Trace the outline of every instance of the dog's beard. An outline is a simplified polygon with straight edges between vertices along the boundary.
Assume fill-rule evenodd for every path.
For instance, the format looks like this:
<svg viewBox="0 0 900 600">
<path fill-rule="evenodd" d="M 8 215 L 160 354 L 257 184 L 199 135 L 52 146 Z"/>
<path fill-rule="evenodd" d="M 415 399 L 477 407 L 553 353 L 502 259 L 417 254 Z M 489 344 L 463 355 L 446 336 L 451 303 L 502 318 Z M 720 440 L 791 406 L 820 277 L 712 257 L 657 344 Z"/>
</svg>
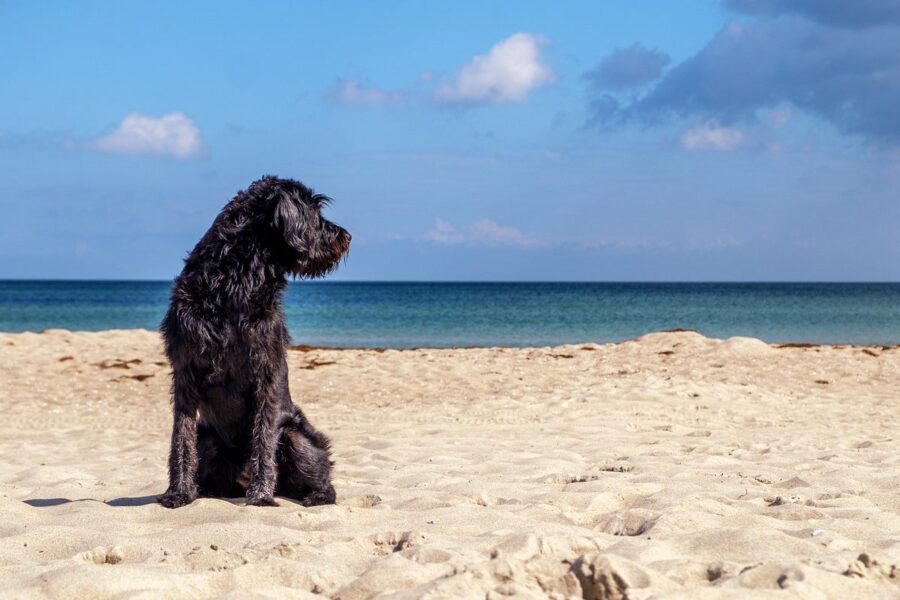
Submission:
<svg viewBox="0 0 900 600">
<path fill-rule="evenodd" d="M 337 235 L 329 242 L 321 242 L 316 252 L 310 253 L 296 262 L 288 271 L 292 276 L 301 279 L 313 279 L 323 277 L 336 269 L 349 253 L 350 240 L 348 235 L 342 233 Z"/>
</svg>

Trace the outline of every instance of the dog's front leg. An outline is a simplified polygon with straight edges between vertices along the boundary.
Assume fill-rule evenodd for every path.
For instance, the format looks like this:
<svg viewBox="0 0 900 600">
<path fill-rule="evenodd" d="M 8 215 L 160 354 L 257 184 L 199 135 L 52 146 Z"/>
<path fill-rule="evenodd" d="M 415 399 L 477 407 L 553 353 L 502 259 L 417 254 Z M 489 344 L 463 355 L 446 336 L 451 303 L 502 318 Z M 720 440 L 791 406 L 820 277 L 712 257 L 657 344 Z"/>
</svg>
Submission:
<svg viewBox="0 0 900 600">
<path fill-rule="evenodd" d="M 166 492 L 158 498 L 159 503 L 168 508 L 177 508 L 190 503 L 198 497 L 197 472 L 198 466 L 197 443 L 197 406 L 196 393 L 192 391 L 193 381 L 181 374 L 175 372 L 173 390 L 173 427 L 169 460 L 169 486 Z"/>
<path fill-rule="evenodd" d="M 250 465 L 250 479 L 246 494 L 248 505 L 263 506 L 275 506 L 274 497 L 277 479 L 276 451 L 279 438 L 277 392 L 274 378 L 266 378 L 257 388 L 255 396 L 255 409 L 250 444 L 251 448 Z"/>
</svg>

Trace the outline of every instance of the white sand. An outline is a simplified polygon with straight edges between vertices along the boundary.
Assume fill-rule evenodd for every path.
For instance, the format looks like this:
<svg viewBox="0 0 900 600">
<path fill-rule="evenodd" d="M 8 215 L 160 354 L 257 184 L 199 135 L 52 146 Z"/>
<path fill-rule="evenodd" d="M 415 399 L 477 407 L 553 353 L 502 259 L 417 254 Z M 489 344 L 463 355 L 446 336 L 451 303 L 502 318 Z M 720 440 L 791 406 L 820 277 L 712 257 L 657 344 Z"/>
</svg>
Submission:
<svg viewBox="0 0 900 600">
<path fill-rule="evenodd" d="M 0 582 L 0 596 L 82 598 L 230 597 L 441 598 L 900 598 L 900 349 L 826 347 L 778 349 L 753 339 L 710 340 L 693 333 L 654 334 L 626 344 L 527 349 L 289 352 L 293 395 L 314 423 L 334 439 L 338 505 L 308 509 L 280 498 L 277 508 L 244 507 L 242 501 L 202 499 L 171 512 L 153 502 L 165 487 L 169 428 L 168 372 L 156 333 L 122 330 L 94 334 L 53 331 L 40 334 L 0 335 Z"/>
</svg>

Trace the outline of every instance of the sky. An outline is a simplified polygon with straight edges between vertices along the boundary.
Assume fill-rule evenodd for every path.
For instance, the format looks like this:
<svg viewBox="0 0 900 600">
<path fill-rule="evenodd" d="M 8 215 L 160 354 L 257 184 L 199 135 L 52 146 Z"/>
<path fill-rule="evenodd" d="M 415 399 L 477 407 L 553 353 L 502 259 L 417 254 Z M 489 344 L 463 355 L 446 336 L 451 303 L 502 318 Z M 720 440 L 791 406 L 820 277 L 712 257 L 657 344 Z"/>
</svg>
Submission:
<svg viewBox="0 0 900 600">
<path fill-rule="evenodd" d="M 0 2 L 0 278 L 170 279 L 179 273 L 183 259 L 231 196 L 265 173 L 294 178 L 335 199 L 326 215 L 354 233 L 350 257 L 332 278 L 351 280 L 814 281 L 900 281 L 900 4 L 895 0 L 624 0 L 551 2 L 153 2 Z"/>
</svg>

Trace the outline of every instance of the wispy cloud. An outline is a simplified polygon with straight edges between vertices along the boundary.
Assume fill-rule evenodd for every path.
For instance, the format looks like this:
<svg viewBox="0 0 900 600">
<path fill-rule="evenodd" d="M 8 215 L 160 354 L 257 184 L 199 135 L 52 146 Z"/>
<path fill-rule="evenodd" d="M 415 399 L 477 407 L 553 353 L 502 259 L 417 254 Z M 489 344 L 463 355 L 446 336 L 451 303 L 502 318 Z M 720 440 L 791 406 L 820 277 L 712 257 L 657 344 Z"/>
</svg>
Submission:
<svg viewBox="0 0 900 600">
<path fill-rule="evenodd" d="M 502 225 L 488 219 L 481 219 L 472 223 L 465 230 L 460 230 L 444 219 L 436 218 L 434 228 L 425 233 L 425 238 L 432 242 L 443 245 L 455 245 L 462 244 L 469 245 L 535 247 L 545 246 L 546 242 L 534 236 L 526 234 L 516 228 Z"/>
<path fill-rule="evenodd" d="M 787 124 L 793 116 L 793 110 L 791 105 L 784 105 L 773 110 L 767 115 L 766 120 L 773 129 L 779 129 Z"/>
<path fill-rule="evenodd" d="M 21 133 L 5 131 L 0 133 L 0 148 L 19 150 L 25 149 L 30 150 L 69 150 L 78 149 L 79 145 L 73 136 L 56 132 L 39 132 Z"/>
<path fill-rule="evenodd" d="M 488 166 L 500 164 L 502 160 L 501 155 L 485 155 L 468 152 L 448 152 L 398 153 L 381 152 L 370 155 L 372 159 L 382 161 L 395 161 L 407 163 L 423 163 L 444 166 Z"/>
<path fill-rule="evenodd" d="M 386 91 L 366 84 L 357 78 L 339 78 L 333 87 L 328 93 L 328 98 L 336 104 L 349 105 L 395 105 L 401 103 L 405 98 L 405 94 L 401 92 Z"/>
<path fill-rule="evenodd" d="M 584 75 L 599 89 L 606 90 L 622 90 L 634 88 L 658 79 L 670 61 L 670 57 L 666 54 L 659 51 L 648 49 L 639 43 L 635 43 L 627 47 L 618 49 L 606 57 L 593 69 Z"/>
<path fill-rule="evenodd" d="M 157 117 L 150 116 L 135 112 L 125 117 L 113 132 L 90 143 L 89 147 L 102 152 L 125 154 L 148 154 L 185 159 L 197 156 L 202 148 L 202 144 L 200 131 L 193 121 L 184 114 L 176 112 Z"/>
<path fill-rule="evenodd" d="M 440 244 L 457 244 L 465 242 L 465 235 L 448 222 L 438 217 L 435 221 L 435 226 L 425 234 L 427 240 Z"/>
<path fill-rule="evenodd" d="M 541 61 L 541 51 L 546 42 L 546 38 L 528 33 L 517 33 L 496 44 L 485 54 L 476 56 L 450 79 L 439 86 L 434 92 L 434 97 L 440 102 L 458 104 L 468 104 L 485 103 L 500 104 L 524 101 L 533 90 L 555 81 L 555 73 Z"/>
<path fill-rule="evenodd" d="M 743 132 L 736 128 L 720 126 L 713 122 L 708 122 L 689 129 L 682 133 L 679 140 L 681 147 L 687 150 L 711 150 L 724 151 L 736 149 L 743 141 L 744 137 Z"/>
</svg>

